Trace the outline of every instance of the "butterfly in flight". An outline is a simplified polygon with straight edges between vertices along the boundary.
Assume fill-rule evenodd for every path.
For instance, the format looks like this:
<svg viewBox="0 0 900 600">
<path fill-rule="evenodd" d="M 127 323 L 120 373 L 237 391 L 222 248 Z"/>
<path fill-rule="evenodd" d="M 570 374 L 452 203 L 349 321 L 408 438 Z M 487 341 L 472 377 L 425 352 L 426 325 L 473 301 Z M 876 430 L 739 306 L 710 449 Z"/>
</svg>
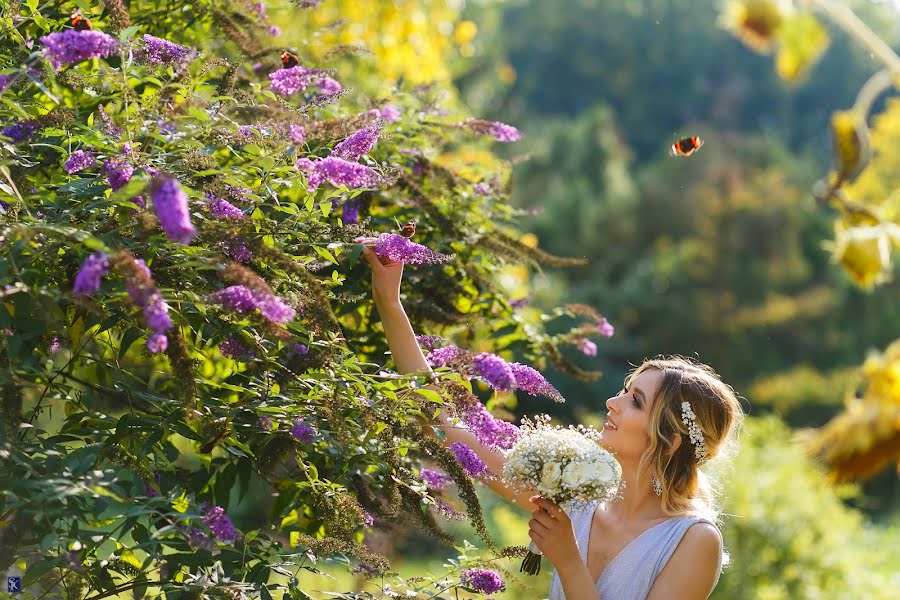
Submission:
<svg viewBox="0 0 900 600">
<path fill-rule="evenodd" d="M 411 219 L 400 229 L 399 235 L 407 239 L 412 238 L 416 231 L 416 219 Z"/>
<path fill-rule="evenodd" d="M 72 15 L 70 19 L 70 23 L 74 30 L 78 31 L 91 30 L 92 26 L 91 22 L 85 17 L 82 14 L 80 10 L 78 10 Z"/>
<path fill-rule="evenodd" d="M 283 50 L 280 55 L 282 66 L 285 69 L 294 67 L 299 65 L 299 59 L 296 55 L 291 53 L 286 50 Z"/>
<path fill-rule="evenodd" d="M 672 144 L 670 151 L 670 155 L 675 156 L 689 156 L 698 150 L 704 143 L 701 137 L 695 136 L 691 136 L 679 140 Z"/>
</svg>

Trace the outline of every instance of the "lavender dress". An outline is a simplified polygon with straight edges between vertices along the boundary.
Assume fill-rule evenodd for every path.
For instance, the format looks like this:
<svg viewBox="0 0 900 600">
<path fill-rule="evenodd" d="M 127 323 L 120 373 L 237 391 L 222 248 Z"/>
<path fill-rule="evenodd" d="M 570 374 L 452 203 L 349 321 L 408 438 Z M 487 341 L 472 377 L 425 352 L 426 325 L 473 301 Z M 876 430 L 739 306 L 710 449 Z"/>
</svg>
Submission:
<svg viewBox="0 0 900 600">
<path fill-rule="evenodd" d="M 706 519 L 697 517 L 673 517 L 646 530 L 626 546 L 608 565 L 595 585 L 601 600 L 646 600 L 656 578 L 663 569 L 689 527 L 698 522 L 706 522 L 715 525 Z M 586 564 L 589 538 L 593 517 L 597 504 L 593 503 L 585 508 L 568 511 L 582 559 Z M 549 600 L 566 600 L 558 573 L 553 574 L 549 596 Z M 720 558 L 716 579 L 717 584 L 721 570 L 722 562 Z"/>
</svg>

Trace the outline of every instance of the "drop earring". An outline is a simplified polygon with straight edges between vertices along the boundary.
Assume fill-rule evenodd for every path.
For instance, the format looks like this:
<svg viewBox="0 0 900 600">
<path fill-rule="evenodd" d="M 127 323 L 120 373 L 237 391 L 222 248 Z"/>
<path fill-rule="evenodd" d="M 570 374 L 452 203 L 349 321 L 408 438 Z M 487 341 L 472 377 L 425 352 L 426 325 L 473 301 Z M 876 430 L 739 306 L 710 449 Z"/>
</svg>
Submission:
<svg viewBox="0 0 900 600">
<path fill-rule="evenodd" d="M 654 491 L 657 496 L 662 496 L 662 485 L 658 477 L 654 474 L 651 479 L 651 483 Z"/>
</svg>

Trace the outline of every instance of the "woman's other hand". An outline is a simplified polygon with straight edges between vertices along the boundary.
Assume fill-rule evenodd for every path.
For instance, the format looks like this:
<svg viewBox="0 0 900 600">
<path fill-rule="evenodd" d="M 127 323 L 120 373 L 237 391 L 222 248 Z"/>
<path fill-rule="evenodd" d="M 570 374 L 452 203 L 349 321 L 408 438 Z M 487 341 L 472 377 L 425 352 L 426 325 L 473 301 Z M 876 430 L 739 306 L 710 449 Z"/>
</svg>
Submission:
<svg viewBox="0 0 900 600">
<path fill-rule="evenodd" d="M 375 239 L 362 237 L 355 240 L 363 244 L 362 254 L 372 267 L 372 285 L 373 295 L 376 305 L 385 307 L 390 306 L 400 305 L 400 287 L 404 263 L 377 256 L 373 248 L 369 246 Z"/>
<path fill-rule="evenodd" d="M 529 535 L 544 555 L 557 569 L 571 562 L 581 560 L 571 520 L 559 505 L 537 496 L 532 496 L 529 501 L 537 507 L 532 513 L 532 518 L 529 522 Z"/>
</svg>

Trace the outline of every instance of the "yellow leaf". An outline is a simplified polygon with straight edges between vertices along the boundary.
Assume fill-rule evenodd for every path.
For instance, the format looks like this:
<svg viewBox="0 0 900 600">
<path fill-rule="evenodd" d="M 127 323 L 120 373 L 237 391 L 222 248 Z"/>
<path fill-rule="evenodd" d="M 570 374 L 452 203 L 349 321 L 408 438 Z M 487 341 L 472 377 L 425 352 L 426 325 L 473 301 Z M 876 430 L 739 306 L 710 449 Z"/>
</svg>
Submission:
<svg viewBox="0 0 900 600">
<path fill-rule="evenodd" d="M 776 59 L 776 70 L 781 78 L 789 82 L 796 82 L 806 74 L 818 61 L 829 45 L 829 37 L 825 28 L 816 17 L 808 13 L 797 13 L 784 19 L 778 34 L 779 47 Z"/>
<path fill-rule="evenodd" d="M 188 508 L 189 502 L 184 491 L 183 491 L 180 497 L 172 502 L 173 509 L 179 512 L 184 513 Z"/>
</svg>

